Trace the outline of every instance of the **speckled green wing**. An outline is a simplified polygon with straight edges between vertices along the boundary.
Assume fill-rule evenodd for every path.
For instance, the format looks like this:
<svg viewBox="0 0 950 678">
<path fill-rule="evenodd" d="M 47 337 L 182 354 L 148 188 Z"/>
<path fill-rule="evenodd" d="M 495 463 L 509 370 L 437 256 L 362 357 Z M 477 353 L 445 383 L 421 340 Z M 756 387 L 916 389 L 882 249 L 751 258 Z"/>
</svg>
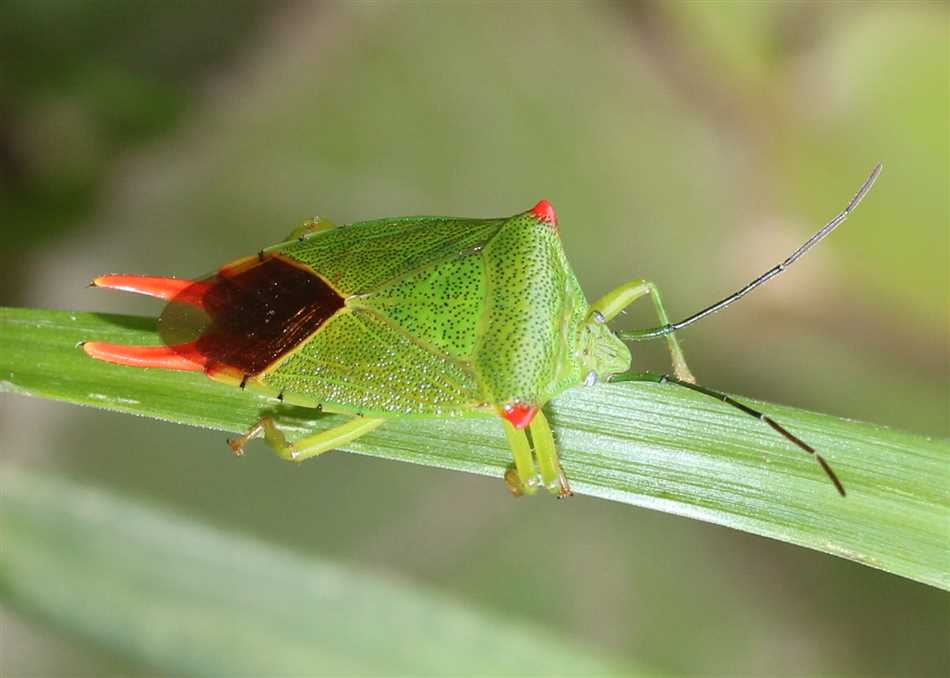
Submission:
<svg viewBox="0 0 950 678">
<path fill-rule="evenodd" d="M 367 222 L 332 230 L 310 239 L 280 246 L 280 255 L 303 263 L 329 282 L 346 300 L 346 306 L 315 333 L 266 372 L 264 382 L 277 390 L 311 398 L 331 408 L 350 410 L 372 415 L 469 415 L 484 407 L 484 397 L 470 362 L 484 297 L 485 267 L 478 253 L 498 232 L 505 220 L 468 220 L 433 217 L 415 217 Z"/>
<path fill-rule="evenodd" d="M 472 254 L 430 265 L 362 297 L 351 301 L 351 306 L 366 308 L 414 338 L 418 342 L 436 352 L 469 362 L 476 342 L 478 325 L 484 312 L 486 269 L 483 259 L 479 254 Z"/>
<path fill-rule="evenodd" d="M 477 407 L 480 395 L 471 371 L 458 361 L 432 351 L 387 322 L 362 309 L 344 309 L 323 325 L 310 340 L 288 355 L 264 376 L 265 383 L 276 390 L 311 398 L 328 408 L 382 416 L 407 415 L 462 415 Z"/>
<path fill-rule="evenodd" d="M 477 220 L 440 217 L 408 217 L 364 222 L 325 231 L 315 237 L 292 243 L 278 245 L 281 254 L 305 264 L 317 272 L 345 297 L 368 293 L 411 276 L 421 269 L 443 261 L 452 260 L 483 247 L 505 223 L 504 219 Z"/>
</svg>

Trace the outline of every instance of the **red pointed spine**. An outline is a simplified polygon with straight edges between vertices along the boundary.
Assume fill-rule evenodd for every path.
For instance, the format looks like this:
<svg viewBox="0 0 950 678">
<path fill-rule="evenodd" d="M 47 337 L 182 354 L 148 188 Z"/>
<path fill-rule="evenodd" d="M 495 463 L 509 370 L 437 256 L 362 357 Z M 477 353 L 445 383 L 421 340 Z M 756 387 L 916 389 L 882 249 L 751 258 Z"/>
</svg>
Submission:
<svg viewBox="0 0 950 678">
<path fill-rule="evenodd" d="M 557 232 L 557 215 L 552 205 L 546 200 L 541 200 L 529 211 L 538 221 L 547 225 Z"/>
<path fill-rule="evenodd" d="M 204 371 L 209 361 L 197 351 L 194 342 L 172 346 L 133 346 L 96 342 L 85 342 L 81 347 L 90 357 L 119 365 L 189 371 Z"/>
<path fill-rule="evenodd" d="M 104 275 L 93 279 L 92 286 L 113 289 L 147 295 L 169 301 L 174 301 L 202 307 L 204 296 L 214 287 L 211 283 L 156 276 L 132 275 Z"/>
</svg>

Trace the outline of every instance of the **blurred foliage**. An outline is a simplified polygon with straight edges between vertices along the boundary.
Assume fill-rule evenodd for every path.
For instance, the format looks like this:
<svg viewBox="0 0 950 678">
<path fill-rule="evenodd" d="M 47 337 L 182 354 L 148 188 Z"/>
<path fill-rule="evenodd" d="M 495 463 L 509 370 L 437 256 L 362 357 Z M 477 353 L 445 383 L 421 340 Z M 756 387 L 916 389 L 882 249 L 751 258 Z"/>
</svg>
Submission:
<svg viewBox="0 0 950 678">
<path fill-rule="evenodd" d="M 0 5 L 0 140 L 35 168 L 13 189 L 4 168 L 0 218 L 8 262 L 0 303 L 155 313 L 154 303 L 86 291 L 88 278 L 105 270 L 194 275 L 273 241 L 313 211 L 341 222 L 398 214 L 437 213 L 483 216 L 508 215 L 546 196 L 558 209 L 565 246 L 589 297 L 633 276 L 657 280 L 670 307 L 684 315 L 741 285 L 787 253 L 841 207 L 876 160 L 885 162 L 884 176 L 852 220 L 799 265 L 731 310 L 683 333 L 687 354 L 700 381 L 714 387 L 937 436 L 950 435 L 950 203 L 950 80 L 948 11 L 946 3 L 295 3 L 278 12 L 261 3 L 221 14 L 218 3 L 126 3 L 23 2 Z M 496 482 L 340 454 L 294 470 L 262 453 L 231 463 L 219 435 L 4 396 L 0 417 L 2 459 L 121 489 L 299 552 L 392 573 L 513 619 L 535 623 L 608 655 L 668 673 L 937 675 L 950 663 L 947 595 L 804 550 L 606 501 L 510 501 Z M 120 659 L 7 615 L 3 635 L 35 639 L 3 653 L 5 665 L 77 675 L 130 672 Z M 140 54 L 174 57 L 175 68 L 131 67 L 122 55 Z M 663 346 L 637 346 L 637 364 L 663 369 Z M 625 327 L 654 324 L 646 307 L 630 313 Z M 29 73 L 54 53 L 60 73 Z"/>
<path fill-rule="evenodd" d="M 239 538 L 97 490 L 31 474 L 15 473 L 1 476 L 7 490 L 0 499 L 0 517 L 5 527 L 7 545 L 0 582 L 5 598 L 90 641 L 111 648 L 168 675 L 247 676 L 286 675 L 503 675 L 519 664 L 538 675 L 640 675 L 631 665 L 621 669 L 589 656 L 569 642 L 412 587 L 408 583 L 300 557 L 256 541 Z"/>
<path fill-rule="evenodd" d="M 224 16 L 218 3 L 165 2 L 158 0 L 61 2 L 56 0 L 10 0 L 0 4 L 0 209 L 7 223 L 17 223 L 19 239 L 0 239 L 0 252 L 52 236 L 87 216 L 119 155 L 169 129 L 187 108 L 196 89 L 213 68 L 242 46 L 263 9 L 281 4 L 249 0 L 232 0 Z"/>
</svg>

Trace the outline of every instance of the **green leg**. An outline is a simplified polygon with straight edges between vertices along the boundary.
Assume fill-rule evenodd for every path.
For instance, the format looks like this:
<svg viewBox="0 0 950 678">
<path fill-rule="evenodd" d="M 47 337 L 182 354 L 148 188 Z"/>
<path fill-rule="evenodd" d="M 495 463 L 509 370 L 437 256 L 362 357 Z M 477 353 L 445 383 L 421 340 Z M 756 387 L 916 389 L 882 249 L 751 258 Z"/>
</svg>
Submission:
<svg viewBox="0 0 950 678">
<path fill-rule="evenodd" d="M 534 494 L 540 482 L 536 472 L 533 458 L 525 430 L 518 430 L 506 420 L 502 419 L 503 425 L 514 460 L 514 466 L 507 469 L 505 476 L 505 481 L 514 496 L 530 495 Z"/>
<path fill-rule="evenodd" d="M 303 438 L 293 443 L 288 443 L 284 435 L 277 427 L 271 418 L 264 416 L 240 438 L 227 441 L 235 454 L 241 455 L 245 444 L 253 438 L 263 433 L 265 441 L 281 459 L 300 462 L 341 446 L 358 438 L 381 425 L 385 420 L 381 418 L 355 417 L 342 425 Z"/>
<path fill-rule="evenodd" d="M 542 481 L 546 489 L 560 498 L 573 495 L 568 482 L 560 467 L 559 459 L 553 435 L 547 420 L 542 411 L 539 410 L 529 426 Z"/>
<path fill-rule="evenodd" d="M 292 230 L 285 240 L 291 240 L 298 239 L 302 240 L 312 236 L 320 232 L 331 229 L 336 227 L 335 224 L 321 217 L 314 217 L 305 221 L 299 226 Z"/>
<path fill-rule="evenodd" d="M 661 325 L 666 325 L 670 323 L 658 289 L 654 283 L 646 280 L 639 279 L 627 282 L 612 290 L 596 301 L 590 308 L 591 315 L 599 314 L 603 321 L 608 322 L 618 315 L 622 310 L 643 296 L 649 294 L 656 310 Z M 688 367 L 682 350 L 674 332 L 666 335 L 676 378 L 693 384 L 695 380 Z"/>
</svg>

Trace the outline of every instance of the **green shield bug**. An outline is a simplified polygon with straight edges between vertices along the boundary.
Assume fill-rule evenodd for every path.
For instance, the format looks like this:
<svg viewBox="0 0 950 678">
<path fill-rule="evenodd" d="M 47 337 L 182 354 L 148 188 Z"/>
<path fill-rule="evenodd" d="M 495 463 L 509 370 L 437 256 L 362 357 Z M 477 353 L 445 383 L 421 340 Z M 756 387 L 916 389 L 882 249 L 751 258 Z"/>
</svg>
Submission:
<svg viewBox="0 0 950 678">
<path fill-rule="evenodd" d="M 499 417 L 515 461 L 504 477 L 514 495 L 533 494 L 540 486 L 560 497 L 571 494 L 543 408 L 548 401 L 569 388 L 604 381 L 640 380 L 675 384 L 712 396 L 757 418 L 815 457 L 842 497 L 845 490 L 827 463 L 815 450 L 766 415 L 717 392 L 695 384 L 674 332 L 722 309 L 783 271 L 846 219 L 870 189 L 882 169 L 877 165 L 847 207 L 785 260 L 728 297 L 678 322 L 671 324 L 655 284 L 633 279 L 588 304 L 562 248 L 555 211 L 546 200 L 510 218 L 476 219 L 441 217 L 387 218 L 338 227 L 322 219 L 309 219 L 280 243 L 226 265 L 209 278 L 197 281 L 137 275 L 101 275 L 93 286 L 137 292 L 169 301 L 158 322 L 164 346 L 128 346 L 89 341 L 82 345 L 89 357 L 129 366 L 203 372 L 213 380 L 260 391 L 290 403 L 354 416 L 345 424 L 289 443 L 270 417 L 262 417 L 244 436 L 228 442 L 238 455 L 250 438 L 260 435 L 284 459 L 301 461 L 348 443 L 395 417 Z M 625 341 L 641 341 L 665 336 L 674 365 L 671 375 L 630 371 L 631 355 Z M 606 324 L 644 295 L 651 298 L 660 322 L 655 328 L 631 332 L 614 332 Z"/>
</svg>

